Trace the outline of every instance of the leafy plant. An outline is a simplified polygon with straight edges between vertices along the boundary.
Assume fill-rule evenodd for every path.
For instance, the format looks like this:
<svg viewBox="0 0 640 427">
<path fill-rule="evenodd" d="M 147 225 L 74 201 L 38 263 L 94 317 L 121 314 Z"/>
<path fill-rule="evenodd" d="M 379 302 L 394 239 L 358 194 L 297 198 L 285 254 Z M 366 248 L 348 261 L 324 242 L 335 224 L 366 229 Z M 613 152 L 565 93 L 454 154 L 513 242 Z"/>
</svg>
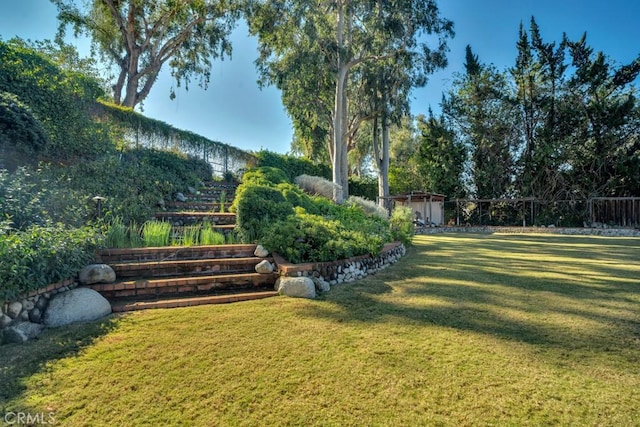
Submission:
<svg viewBox="0 0 640 427">
<path fill-rule="evenodd" d="M 258 160 L 258 166 L 277 168 L 284 172 L 290 182 L 293 182 L 296 177 L 304 174 L 314 176 L 319 176 L 330 180 L 332 176 L 331 168 L 325 164 L 315 163 L 306 158 L 297 157 L 290 155 L 284 155 L 265 150 L 255 153 Z"/>
<path fill-rule="evenodd" d="M 30 291 L 39 289 L 55 282 L 74 277 L 81 268 L 88 264 L 93 260 L 95 249 L 102 245 L 102 239 L 94 228 L 87 227 L 74 229 L 68 228 L 61 224 L 42 226 L 30 226 L 26 230 L 0 234 L 0 300 L 19 298 Z"/>
<path fill-rule="evenodd" d="M 391 232 L 394 240 L 401 241 L 406 246 L 410 244 L 414 234 L 413 213 L 410 207 L 406 206 L 397 206 L 393 211 L 390 220 Z"/>
</svg>

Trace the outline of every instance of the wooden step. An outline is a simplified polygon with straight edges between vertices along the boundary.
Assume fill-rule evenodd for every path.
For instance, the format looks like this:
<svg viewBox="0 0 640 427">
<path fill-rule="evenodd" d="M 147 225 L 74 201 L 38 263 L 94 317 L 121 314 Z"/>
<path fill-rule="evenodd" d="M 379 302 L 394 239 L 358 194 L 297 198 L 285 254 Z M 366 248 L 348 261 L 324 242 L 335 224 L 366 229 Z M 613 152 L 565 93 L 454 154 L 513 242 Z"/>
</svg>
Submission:
<svg viewBox="0 0 640 427">
<path fill-rule="evenodd" d="M 179 211 L 198 211 L 215 212 L 219 212 L 220 208 L 220 202 L 202 202 L 195 201 L 191 202 L 170 202 L 165 205 Z M 225 212 L 228 212 L 232 202 L 224 203 Z"/>
<path fill-rule="evenodd" d="M 150 261 L 138 262 L 127 262 L 113 263 L 109 264 L 113 269 L 119 279 L 137 277 L 137 278 L 152 277 L 186 275 L 197 275 L 229 273 L 255 272 L 255 266 L 264 259 L 273 262 L 273 258 L 243 257 L 238 257 L 234 258 L 226 258 L 183 260 Z"/>
<path fill-rule="evenodd" d="M 98 262 L 108 264 L 128 261 L 133 262 L 188 259 L 252 257 L 256 248 L 256 244 L 232 244 L 230 245 L 218 245 L 184 246 L 152 247 L 136 248 L 108 249 L 101 250 L 96 253 Z"/>
<path fill-rule="evenodd" d="M 217 212 L 187 211 L 168 211 L 164 212 L 157 212 L 154 214 L 155 218 L 171 221 L 180 220 L 187 220 L 198 221 L 209 220 L 213 223 L 227 224 L 235 223 L 236 217 L 236 213 L 224 212 L 225 213 Z"/>
<path fill-rule="evenodd" d="M 190 276 L 123 281 L 107 284 L 88 285 L 108 299 L 127 298 L 153 298 L 159 296 L 187 294 L 194 295 L 211 292 L 263 288 L 273 287 L 278 276 L 277 273 L 266 274 L 252 273 L 242 273 L 238 274 L 228 274 L 201 276 Z"/>
<path fill-rule="evenodd" d="M 125 300 L 113 302 L 112 307 L 113 312 L 123 312 L 139 310 L 152 309 L 168 308 L 187 307 L 200 305 L 230 303 L 244 301 L 254 300 L 277 296 L 279 294 L 274 291 L 256 291 L 252 292 L 248 292 L 219 295 L 212 295 L 192 297 L 161 299 L 150 301 L 129 301 Z"/>
</svg>

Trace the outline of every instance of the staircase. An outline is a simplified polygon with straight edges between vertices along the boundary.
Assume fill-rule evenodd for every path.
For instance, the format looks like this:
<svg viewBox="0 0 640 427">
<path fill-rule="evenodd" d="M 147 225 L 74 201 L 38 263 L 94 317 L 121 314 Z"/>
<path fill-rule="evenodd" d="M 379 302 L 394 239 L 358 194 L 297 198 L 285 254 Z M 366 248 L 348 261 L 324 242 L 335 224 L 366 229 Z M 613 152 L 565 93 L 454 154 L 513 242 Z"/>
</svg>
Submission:
<svg viewBox="0 0 640 427">
<path fill-rule="evenodd" d="M 278 295 L 272 290 L 278 273 L 260 274 L 255 272 L 255 266 L 264 259 L 274 262 L 272 258 L 261 258 L 254 256 L 256 245 L 232 245 L 186 246 L 102 250 L 98 255 L 99 262 L 110 265 L 114 270 L 118 279 L 116 283 L 90 285 L 110 301 L 114 312 L 119 312 L 157 308 L 169 308 L 250 300 Z M 227 201 L 233 198 L 235 188 L 224 187 L 214 184 L 210 184 L 197 194 L 190 196 L 186 202 L 175 202 L 167 206 L 172 210 L 156 212 L 156 218 L 171 222 L 176 230 L 206 221 L 219 231 L 227 232 L 235 227 L 235 214 L 228 213 L 228 202 L 224 211 L 220 213 L 220 191 L 227 191 Z"/>
</svg>

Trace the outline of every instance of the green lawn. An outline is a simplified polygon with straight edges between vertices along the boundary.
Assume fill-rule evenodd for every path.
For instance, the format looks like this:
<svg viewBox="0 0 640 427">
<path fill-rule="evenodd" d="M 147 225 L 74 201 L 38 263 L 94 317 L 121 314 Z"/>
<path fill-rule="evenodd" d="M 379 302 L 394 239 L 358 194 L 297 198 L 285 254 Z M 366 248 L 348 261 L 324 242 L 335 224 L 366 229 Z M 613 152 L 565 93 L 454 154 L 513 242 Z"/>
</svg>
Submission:
<svg viewBox="0 0 640 427">
<path fill-rule="evenodd" d="M 8 345 L 0 349 L 0 411 L 52 412 L 59 426 L 164 425 L 378 425 L 382 426 L 447 425 L 600 425 L 623 426 L 640 425 L 640 239 L 537 235 L 459 235 L 418 236 L 405 258 L 388 270 L 353 284 L 338 286 L 317 301 L 277 298 L 227 305 L 141 312 L 112 318 L 104 322 L 47 331 L 40 339 L 24 346 Z"/>
</svg>

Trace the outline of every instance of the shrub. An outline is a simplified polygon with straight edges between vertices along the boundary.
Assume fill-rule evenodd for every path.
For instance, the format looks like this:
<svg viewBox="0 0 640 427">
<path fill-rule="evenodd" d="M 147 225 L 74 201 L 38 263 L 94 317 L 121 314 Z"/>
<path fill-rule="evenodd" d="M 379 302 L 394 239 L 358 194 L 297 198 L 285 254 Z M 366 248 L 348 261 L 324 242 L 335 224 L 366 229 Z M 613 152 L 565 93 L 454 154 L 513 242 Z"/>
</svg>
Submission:
<svg viewBox="0 0 640 427">
<path fill-rule="evenodd" d="M 366 214 L 373 216 L 377 216 L 385 220 L 389 218 L 388 211 L 374 202 L 357 196 L 350 196 L 345 203 L 347 205 L 352 205 L 360 207 Z"/>
<path fill-rule="evenodd" d="M 90 114 L 90 107 L 103 92 L 98 82 L 81 74 L 63 70 L 50 60 L 20 40 L 12 40 L 8 42 L 0 41 L 0 91 L 14 94 L 23 104 L 27 105 L 38 119 L 47 137 L 46 143 L 33 146 L 37 151 L 38 156 L 60 159 L 67 159 L 79 156 L 86 158 L 109 152 L 115 152 L 115 144 L 110 140 L 108 127 L 104 124 L 94 121 Z"/>
<path fill-rule="evenodd" d="M 237 229 L 244 242 L 258 241 L 271 251 L 278 252 L 291 262 L 329 261 L 364 254 L 377 254 L 385 243 L 392 240 L 388 221 L 376 215 L 366 215 L 362 207 L 354 203 L 341 206 L 322 196 L 310 196 L 294 185 L 281 181 L 282 176 L 269 168 L 252 175 L 241 184 L 236 193 L 236 198 L 232 207 L 237 213 Z M 329 181 L 316 177 L 302 177 L 312 183 L 322 185 Z"/>
<path fill-rule="evenodd" d="M 349 191 L 350 195 L 357 196 L 370 200 L 375 200 L 378 196 L 378 182 L 377 178 L 371 177 L 366 177 L 349 176 Z"/>
<path fill-rule="evenodd" d="M 405 245 L 409 245 L 414 234 L 413 213 L 410 207 L 406 206 L 397 206 L 393 211 L 390 220 L 391 231 L 393 239 L 400 241 Z"/>
<path fill-rule="evenodd" d="M 20 298 L 30 291 L 37 290 L 55 282 L 74 277 L 80 269 L 93 261 L 94 253 L 101 243 L 101 239 L 95 229 L 86 227 L 75 229 L 69 229 L 62 224 L 45 226 L 32 226 L 23 231 L 0 234 L 0 300 Z"/>
<path fill-rule="evenodd" d="M 9 93 L 0 91 L 0 154 L 0 168 L 6 168 L 13 171 L 18 165 L 32 163 L 34 159 L 34 155 L 40 151 L 49 143 L 48 138 L 41 124 L 26 105 L 19 101 L 17 97 Z"/>
<path fill-rule="evenodd" d="M 372 233 L 370 225 L 365 221 L 361 221 L 358 228 L 353 221 L 347 225 L 342 221 L 308 213 L 303 208 L 296 208 L 294 214 L 269 226 L 261 240 L 262 244 L 272 252 L 279 253 L 291 262 L 297 263 L 304 262 L 319 262 L 330 261 L 359 255 L 379 253 L 385 241 L 385 233 Z"/>
<path fill-rule="evenodd" d="M 242 239 L 247 242 L 254 242 L 260 236 L 264 235 L 265 228 L 273 222 L 285 218 L 292 213 L 293 205 L 285 199 L 282 193 L 275 188 L 264 185 L 244 182 L 237 190 L 234 202 L 234 209 L 236 212 L 236 221 L 238 229 Z"/>
<path fill-rule="evenodd" d="M 305 175 L 301 175 L 295 178 L 295 183 L 307 193 L 313 195 L 319 195 L 329 199 L 333 198 L 334 191 L 341 189 L 341 186 L 321 177 Z"/>
<path fill-rule="evenodd" d="M 290 182 L 282 170 L 272 167 L 260 167 L 251 169 L 244 173 L 242 177 L 242 182 L 261 185 L 273 185 Z"/>
<path fill-rule="evenodd" d="M 330 167 L 324 164 L 313 163 L 312 161 L 306 158 L 297 157 L 290 155 L 284 155 L 265 150 L 255 153 L 258 160 L 258 166 L 266 166 L 280 169 L 287 177 L 290 182 L 293 182 L 296 177 L 304 174 L 314 176 L 319 176 L 328 179 L 332 178 L 332 172 Z"/>
<path fill-rule="evenodd" d="M 51 168 L 47 167 L 36 169 L 25 167 L 20 167 L 11 173 L 5 170 L 0 170 L 0 211 L 4 217 L 8 217 L 16 229 L 25 229 L 33 225 L 45 226 L 50 223 L 60 222 L 73 226 L 83 226 L 93 208 L 89 203 L 89 198 L 81 192 L 65 187 L 64 183 L 60 183 L 60 177 L 56 177 Z"/>
</svg>

